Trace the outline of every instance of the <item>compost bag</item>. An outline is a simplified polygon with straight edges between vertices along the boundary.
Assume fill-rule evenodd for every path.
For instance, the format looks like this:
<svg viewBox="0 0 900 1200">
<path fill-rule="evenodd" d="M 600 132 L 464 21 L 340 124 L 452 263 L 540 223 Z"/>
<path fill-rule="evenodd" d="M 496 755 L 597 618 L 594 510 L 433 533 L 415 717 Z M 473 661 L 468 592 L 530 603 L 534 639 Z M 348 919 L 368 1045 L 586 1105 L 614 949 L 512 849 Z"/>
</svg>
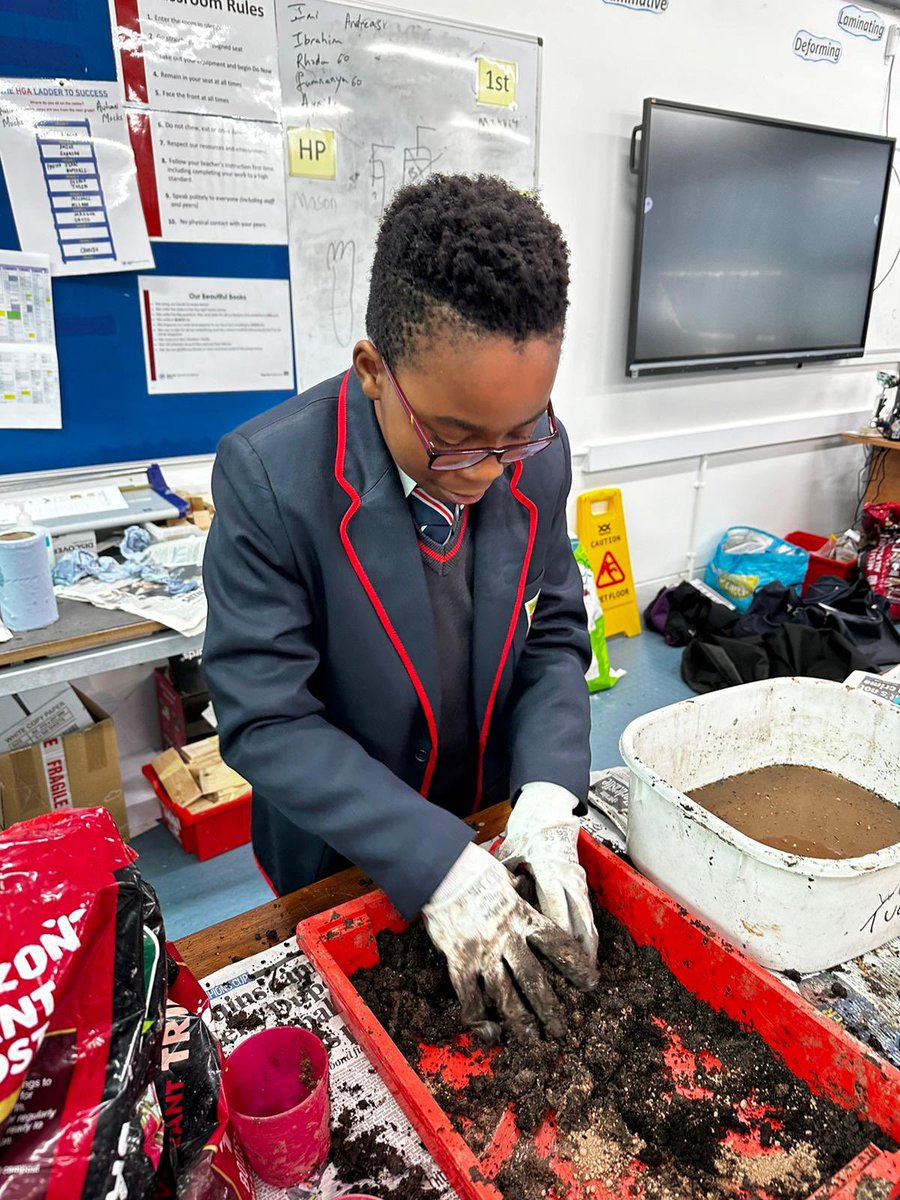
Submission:
<svg viewBox="0 0 900 1200">
<path fill-rule="evenodd" d="M 900 503 L 865 504 L 862 526 L 870 546 L 863 559 L 863 571 L 874 592 L 886 598 L 890 606 L 891 619 L 900 622 Z"/>
<path fill-rule="evenodd" d="M 220 1097 L 218 1048 L 209 1033 L 191 1032 L 188 1016 L 202 1025 L 197 998 L 184 986 L 169 995 L 169 976 L 177 987 L 182 969 L 167 954 L 158 899 L 134 866 L 136 854 L 122 842 L 109 812 L 100 808 L 58 811 L 15 826 L 0 835 L 0 899 L 4 918 L 0 931 L 0 1200 L 116 1200 L 157 1195 L 200 1200 L 253 1200 L 248 1178 L 227 1140 L 227 1115 Z M 185 1087 L 183 1101 L 177 1109 L 167 1083 L 186 1071 L 203 1078 L 204 1102 L 196 1105 Z M 226 1169 L 214 1174 L 209 1168 L 214 1155 Z M 171 1021 L 172 1005 L 180 1002 L 177 1023 Z M 198 1012 L 189 1014 L 188 998 Z"/>
</svg>

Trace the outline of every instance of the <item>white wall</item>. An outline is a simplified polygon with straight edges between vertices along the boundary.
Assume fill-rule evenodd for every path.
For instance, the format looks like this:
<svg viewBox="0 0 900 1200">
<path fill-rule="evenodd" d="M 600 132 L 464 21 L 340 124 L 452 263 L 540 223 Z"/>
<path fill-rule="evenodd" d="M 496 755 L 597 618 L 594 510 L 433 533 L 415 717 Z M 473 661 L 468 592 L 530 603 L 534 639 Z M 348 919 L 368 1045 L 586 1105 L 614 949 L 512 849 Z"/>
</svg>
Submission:
<svg viewBox="0 0 900 1200">
<path fill-rule="evenodd" d="M 671 0 L 664 14 L 631 11 L 600 0 L 492 0 L 409 0 L 409 6 L 434 16 L 464 20 L 541 35 L 544 43 L 540 172 L 544 202 L 569 239 L 573 269 L 572 309 L 554 404 L 568 426 L 576 459 L 575 488 L 620 485 L 624 489 L 633 565 L 638 582 L 646 585 L 676 576 L 694 560 L 703 563 L 721 530 L 731 523 L 753 523 L 782 533 L 801 527 L 825 533 L 848 524 L 854 515 L 861 451 L 836 441 L 778 444 L 777 427 L 768 445 L 742 453 L 710 456 L 690 539 L 701 446 L 715 447 L 717 429 L 794 415 L 847 414 L 829 428 L 854 427 L 871 411 L 876 389 L 872 364 L 699 374 L 629 382 L 624 374 L 636 181 L 628 172 L 628 143 L 645 95 L 871 132 L 882 132 L 887 75 L 882 46 L 841 32 L 836 21 L 842 3 L 829 0 Z M 580 453 L 586 447 L 700 429 L 697 458 L 584 474 Z M 805 62 L 793 53 L 793 36 L 801 28 L 842 41 L 843 53 L 839 64 Z M 882 261 L 889 263 L 897 249 L 896 226 L 886 230 Z M 900 15 L 881 9 L 888 25 Z M 900 211 L 900 190 L 891 200 Z"/>
<path fill-rule="evenodd" d="M 872 132 L 883 132 L 887 75 L 882 45 L 843 33 L 836 24 L 843 0 L 670 0 L 664 13 L 633 12 L 607 0 L 490 0 L 405 0 L 401 5 L 435 16 L 542 36 L 543 64 L 540 176 L 545 204 L 564 229 L 573 255 L 572 308 L 554 404 L 568 426 L 575 455 L 575 490 L 612 484 L 624 487 L 634 572 L 645 589 L 703 562 L 721 530 L 731 523 L 751 523 L 782 533 L 800 527 L 825 533 L 847 525 L 854 515 L 861 450 L 840 443 L 833 431 L 858 425 L 871 410 L 876 390 L 873 363 L 708 373 L 630 381 L 624 375 L 636 180 L 628 172 L 628 142 L 646 95 Z M 657 454 L 651 466 L 615 466 L 622 456 L 596 454 L 598 448 L 687 433 L 696 437 L 696 454 L 691 461 L 681 438 L 675 463 Z M 793 53 L 794 36 L 799 28 L 840 40 L 844 48 L 839 64 L 805 62 Z M 719 454 L 717 433 L 752 423 L 758 424 L 745 455 Z M 896 188 L 885 231 L 882 262 L 889 263 L 900 244 L 900 188 Z M 831 436 L 829 441 L 794 440 L 795 432 L 779 433 L 778 424 L 793 416 L 807 416 L 803 438 L 815 436 L 819 417 Z M 889 318 L 900 313 L 900 266 L 882 295 L 895 295 Z M 194 464 L 171 473 L 174 484 L 197 474 Z M 584 451 L 593 447 L 594 470 L 586 470 Z M 889 26 L 900 14 L 880 9 Z M 700 455 L 711 455 L 703 473 Z"/>
</svg>

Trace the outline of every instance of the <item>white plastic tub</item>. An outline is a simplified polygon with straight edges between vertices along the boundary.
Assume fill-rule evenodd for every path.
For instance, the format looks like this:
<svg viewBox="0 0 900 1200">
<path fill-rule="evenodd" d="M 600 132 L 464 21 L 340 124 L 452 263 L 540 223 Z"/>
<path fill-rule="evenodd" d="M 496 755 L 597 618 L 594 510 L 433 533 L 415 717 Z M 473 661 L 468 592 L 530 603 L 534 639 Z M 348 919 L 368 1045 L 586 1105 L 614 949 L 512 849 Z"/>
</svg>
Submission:
<svg viewBox="0 0 900 1200">
<path fill-rule="evenodd" d="M 795 764 L 828 769 L 900 805 L 900 708 L 838 683 L 802 678 L 770 680 L 739 686 L 681 702 L 634 720 L 621 736 L 620 751 L 631 772 L 627 849 L 635 865 L 653 881 L 766 967 L 779 970 L 818 971 L 866 952 L 900 935 L 900 844 L 855 859 L 829 860 L 791 855 L 748 838 L 688 798 L 685 793 L 725 777 L 772 764 Z"/>
</svg>

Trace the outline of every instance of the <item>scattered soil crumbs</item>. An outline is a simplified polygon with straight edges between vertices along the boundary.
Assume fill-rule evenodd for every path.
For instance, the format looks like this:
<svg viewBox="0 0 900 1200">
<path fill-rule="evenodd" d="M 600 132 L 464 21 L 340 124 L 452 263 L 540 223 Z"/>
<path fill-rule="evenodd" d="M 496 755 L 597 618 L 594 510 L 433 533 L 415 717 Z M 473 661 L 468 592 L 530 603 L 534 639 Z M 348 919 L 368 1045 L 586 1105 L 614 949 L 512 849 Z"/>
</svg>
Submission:
<svg viewBox="0 0 900 1200">
<path fill-rule="evenodd" d="M 349 1111 L 343 1111 L 333 1123 L 329 1161 L 336 1169 L 339 1180 L 356 1185 L 363 1181 L 370 1183 L 391 1200 L 441 1200 L 442 1195 L 430 1185 L 422 1168 L 417 1165 L 410 1165 L 391 1143 L 384 1128 L 377 1126 L 354 1132 Z"/>
<path fill-rule="evenodd" d="M 568 1027 L 563 1040 L 506 1044 L 491 1060 L 488 1072 L 484 1054 L 463 1090 L 449 1084 L 442 1074 L 422 1076 L 477 1158 L 489 1147 L 500 1119 L 511 1103 L 522 1134 L 536 1134 L 555 1111 L 557 1128 L 553 1165 L 583 1184 L 621 1185 L 648 1200 L 712 1200 L 739 1195 L 794 1200 L 807 1197 L 870 1142 L 886 1149 L 893 1145 L 877 1128 L 812 1093 L 773 1055 L 760 1037 L 699 1002 L 675 980 L 653 948 L 637 947 L 624 928 L 605 911 L 594 908 L 600 935 L 601 986 L 586 996 L 555 974 L 551 980 L 567 1011 Z M 451 1047 L 460 1030 L 459 1008 L 443 962 L 420 923 L 400 935 L 379 934 L 380 966 L 354 975 L 355 986 L 420 1075 L 421 1045 Z M 523 1137 L 493 1181 L 508 1200 L 535 1200 L 567 1192 L 547 1160 L 539 1156 L 530 1137 Z"/>
</svg>

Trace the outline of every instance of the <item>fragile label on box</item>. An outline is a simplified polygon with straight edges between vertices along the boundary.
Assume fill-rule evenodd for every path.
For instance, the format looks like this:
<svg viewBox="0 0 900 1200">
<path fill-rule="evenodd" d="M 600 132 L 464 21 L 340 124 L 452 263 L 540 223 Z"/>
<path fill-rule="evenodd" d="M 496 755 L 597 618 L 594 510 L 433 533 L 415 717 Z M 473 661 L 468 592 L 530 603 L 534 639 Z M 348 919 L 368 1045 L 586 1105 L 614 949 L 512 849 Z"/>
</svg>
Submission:
<svg viewBox="0 0 900 1200">
<path fill-rule="evenodd" d="M 67 809 L 72 807 L 72 800 L 64 748 L 60 738 L 54 737 L 41 743 L 41 751 L 44 773 L 51 810 Z"/>
</svg>

